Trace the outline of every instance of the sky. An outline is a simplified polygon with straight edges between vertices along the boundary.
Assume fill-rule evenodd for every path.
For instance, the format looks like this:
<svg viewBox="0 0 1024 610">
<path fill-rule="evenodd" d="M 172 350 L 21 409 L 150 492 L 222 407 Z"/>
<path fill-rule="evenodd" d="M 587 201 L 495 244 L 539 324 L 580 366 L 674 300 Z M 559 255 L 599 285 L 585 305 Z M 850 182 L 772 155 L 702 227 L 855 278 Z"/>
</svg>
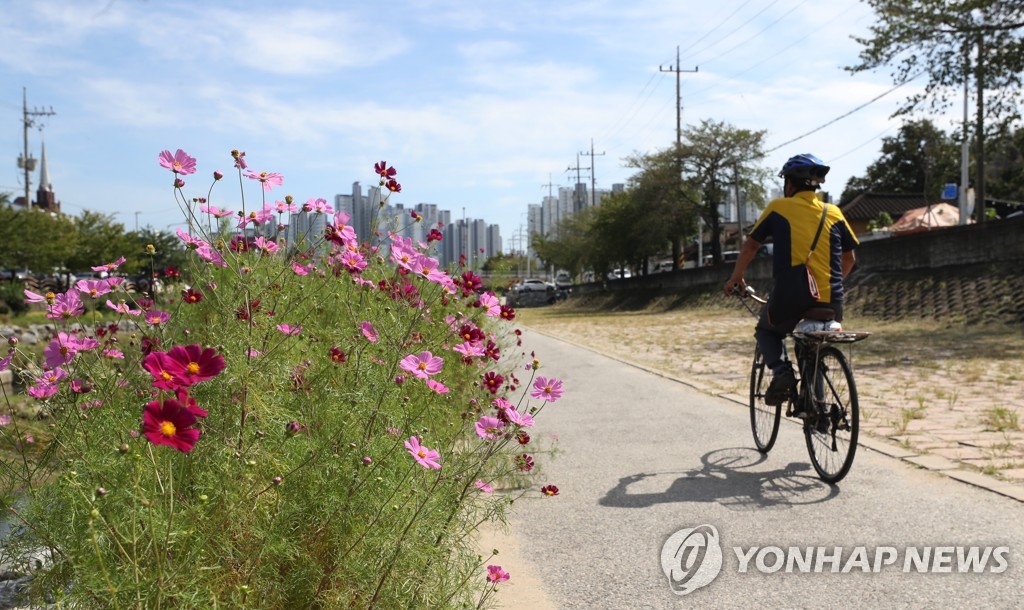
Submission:
<svg viewBox="0 0 1024 610">
<path fill-rule="evenodd" d="M 842 68 L 857 63 L 860 46 L 851 36 L 865 34 L 875 18 L 869 6 L 857 0 L 723 0 L 703 2 L 677 0 L 472 2 L 468 0 L 395 0 L 385 3 L 310 1 L 0 0 L 5 17 L 0 29 L 0 191 L 20 194 L 25 186 L 15 161 L 23 149 L 22 95 L 26 89 L 29 109 L 51 109 L 56 115 L 38 118 L 29 133 L 29 153 L 38 158 L 44 141 L 52 186 L 66 213 L 76 215 L 86 209 L 114 215 L 129 231 L 138 225 L 173 230 L 184 221 L 173 195 L 171 174 L 156 163 L 160 151 L 182 149 L 198 159 L 199 172 L 186 180 L 185 195 L 205 198 L 215 169 L 228 175 L 212 192 L 211 203 L 236 210 L 242 196 L 229 151 L 244 150 L 251 170 L 282 173 L 285 184 L 266 195 L 269 202 L 290 193 L 297 201 L 351 193 L 352 183 L 375 184 L 374 163 L 384 160 L 397 169 L 402 189 L 391 201 L 411 206 L 423 202 L 500 225 L 506 247 L 524 230 L 528 203 L 539 203 L 550 189 L 575 184 L 577 161 L 585 181 L 606 189 L 631 177 L 625 158 L 667 148 L 676 140 L 675 65 L 687 71 L 680 75 L 683 127 L 711 118 L 742 129 L 767 130 L 765 166 L 777 169 L 790 155 L 811 152 L 833 165 L 825 187 L 837 198 L 848 180 L 878 158 L 882 137 L 896 135 L 900 122 L 889 117 L 916 84 L 911 83 L 799 141 L 786 143 L 885 93 L 894 86 L 888 69 L 852 74 Z M 248 208 L 264 194 L 248 179 L 243 190 Z"/>
</svg>

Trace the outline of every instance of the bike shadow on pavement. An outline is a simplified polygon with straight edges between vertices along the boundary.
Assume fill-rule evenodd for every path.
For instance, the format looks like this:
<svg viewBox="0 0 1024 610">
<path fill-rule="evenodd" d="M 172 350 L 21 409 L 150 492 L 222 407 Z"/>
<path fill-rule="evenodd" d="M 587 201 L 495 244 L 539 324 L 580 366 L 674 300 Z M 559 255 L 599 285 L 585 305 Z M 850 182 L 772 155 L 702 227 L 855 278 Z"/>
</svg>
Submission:
<svg viewBox="0 0 1024 610">
<path fill-rule="evenodd" d="M 820 481 L 808 463 L 792 462 L 779 469 L 769 470 L 751 468 L 767 461 L 768 457 L 753 449 L 737 447 L 714 450 L 701 457 L 701 467 L 693 470 L 666 472 L 644 472 L 624 477 L 598 501 L 601 506 L 625 508 L 644 508 L 663 503 L 702 502 L 714 502 L 734 510 L 761 510 L 767 508 L 784 508 L 823 502 L 833 499 L 839 494 L 839 487 Z"/>
</svg>

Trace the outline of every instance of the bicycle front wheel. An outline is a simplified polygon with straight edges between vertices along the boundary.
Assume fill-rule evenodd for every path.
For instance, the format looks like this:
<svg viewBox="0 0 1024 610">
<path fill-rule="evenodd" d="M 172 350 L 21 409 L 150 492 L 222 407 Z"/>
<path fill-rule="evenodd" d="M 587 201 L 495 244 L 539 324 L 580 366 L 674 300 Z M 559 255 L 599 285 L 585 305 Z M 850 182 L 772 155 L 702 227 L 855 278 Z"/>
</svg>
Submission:
<svg viewBox="0 0 1024 610">
<path fill-rule="evenodd" d="M 764 399 L 770 379 L 766 372 L 766 368 L 763 357 L 759 349 L 756 348 L 750 378 L 750 389 L 749 398 L 751 425 L 754 439 L 757 449 L 762 453 L 768 453 L 775 444 L 780 423 L 781 411 L 781 406 L 772 406 L 765 403 Z"/>
<path fill-rule="evenodd" d="M 845 356 L 837 349 L 831 346 L 820 348 L 813 374 L 811 391 L 814 413 L 805 420 L 804 428 L 806 443 L 811 461 L 820 478 L 829 483 L 840 482 L 848 473 L 855 455 L 859 429 L 859 408 L 854 377 Z"/>
</svg>

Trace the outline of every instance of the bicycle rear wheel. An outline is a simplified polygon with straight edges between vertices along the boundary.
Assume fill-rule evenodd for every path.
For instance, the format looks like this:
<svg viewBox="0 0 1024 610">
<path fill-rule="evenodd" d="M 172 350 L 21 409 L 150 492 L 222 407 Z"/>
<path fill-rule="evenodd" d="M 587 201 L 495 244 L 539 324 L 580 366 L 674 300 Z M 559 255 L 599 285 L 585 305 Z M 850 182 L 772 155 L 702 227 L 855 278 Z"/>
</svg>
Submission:
<svg viewBox="0 0 1024 610">
<path fill-rule="evenodd" d="M 764 396 L 770 381 L 770 375 L 766 375 L 766 368 L 763 357 L 759 349 L 755 349 L 755 355 L 751 371 L 749 401 L 752 432 L 757 449 L 762 453 L 767 453 L 772 449 L 777 437 L 781 414 L 781 406 L 775 406 L 767 405 L 764 401 Z"/>
<path fill-rule="evenodd" d="M 859 408 L 854 377 L 845 356 L 837 349 L 831 346 L 820 348 L 813 374 L 813 385 L 809 390 L 812 394 L 814 412 L 805 421 L 804 430 L 807 447 L 811 461 L 820 478 L 829 483 L 839 482 L 849 473 L 856 451 L 859 428 Z"/>
</svg>

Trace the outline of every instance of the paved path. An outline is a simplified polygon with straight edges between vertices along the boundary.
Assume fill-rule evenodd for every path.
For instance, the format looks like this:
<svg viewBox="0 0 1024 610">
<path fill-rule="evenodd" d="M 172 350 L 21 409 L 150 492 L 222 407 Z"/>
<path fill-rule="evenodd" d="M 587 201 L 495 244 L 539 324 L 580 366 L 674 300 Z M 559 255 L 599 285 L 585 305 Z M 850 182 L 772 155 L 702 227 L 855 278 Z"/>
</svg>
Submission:
<svg viewBox="0 0 1024 610">
<path fill-rule="evenodd" d="M 513 550 L 500 558 L 513 577 L 498 595 L 507 608 L 676 608 L 692 605 L 711 607 L 1017 607 L 1024 596 L 1021 562 L 1024 556 L 1024 504 L 866 449 L 860 449 L 851 473 L 837 488 L 824 485 L 813 474 L 798 426 L 783 425 L 777 446 L 765 460 L 752 448 L 747 410 L 734 402 L 529 331 L 523 345 L 537 352 L 546 373 L 565 379 L 567 394 L 542 414 L 536 436 L 558 435 L 559 456 L 543 460 L 544 482 L 559 485 L 562 494 L 554 499 L 532 495 L 516 503 L 511 519 Z M 852 573 L 761 573 L 752 559 L 748 573 L 741 573 L 734 547 L 808 548 L 841 546 L 843 564 L 864 546 L 872 562 L 876 547 L 894 547 L 897 564 L 864 574 L 855 564 Z M 672 593 L 661 565 L 661 547 L 675 531 L 711 524 L 720 536 L 724 562 L 718 578 L 684 597 Z M 908 547 L 1001 547 L 1008 566 L 1002 573 L 958 573 L 954 558 L 951 573 L 903 573 Z M 517 573 L 529 589 L 530 601 L 518 601 Z M 772 565 L 774 549 L 761 558 Z M 999 563 L 991 559 L 985 566 L 998 569 Z"/>
</svg>

